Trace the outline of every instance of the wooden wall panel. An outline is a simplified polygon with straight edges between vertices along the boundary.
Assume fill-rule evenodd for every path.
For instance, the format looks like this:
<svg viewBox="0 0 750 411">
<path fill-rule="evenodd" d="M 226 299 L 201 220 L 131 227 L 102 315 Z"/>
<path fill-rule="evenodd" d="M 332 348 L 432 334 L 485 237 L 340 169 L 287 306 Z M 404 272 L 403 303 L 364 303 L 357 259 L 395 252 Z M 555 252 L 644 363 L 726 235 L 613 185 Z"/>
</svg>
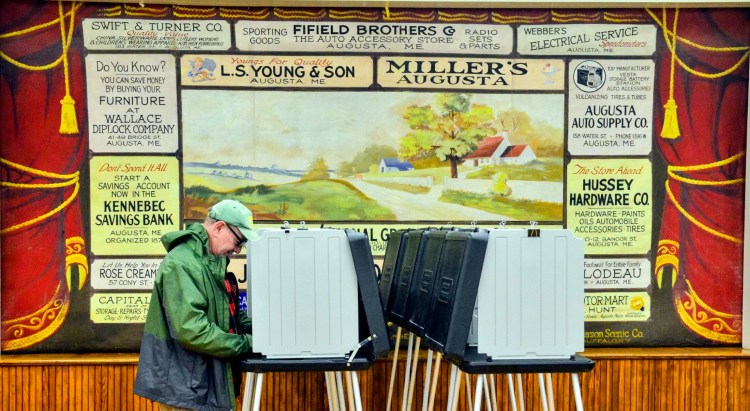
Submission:
<svg viewBox="0 0 750 411">
<path fill-rule="evenodd" d="M 581 375 L 584 408 L 588 410 L 634 410 L 737 411 L 750 409 L 750 354 L 739 349 L 661 350 L 609 349 L 588 351 L 584 354 L 598 361 L 593 371 Z M 50 355 L 5 355 L 0 356 L 0 409 L 10 411 L 44 410 L 149 411 L 158 409 L 153 403 L 132 394 L 137 365 L 137 356 L 133 354 Z M 311 410 L 328 410 L 324 372 L 300 372 L 296 373 L 274 373 L 265 375 L 261 411 Z M 364 411 L 384 411 L 391 369 L 391 360 L 383 360 L 358 375 Z M 552 374 L 555 410 L 575 410 L 570 375 Z M 523 380 L 524 398 L 527 410 L 542 410 L 537 375 L 524 375 Z M 434 410 L 445 410 L 450 376 L 449 366 L 442 362 Z M 422 359 L 418 366 L 412 404 L 412 410 L 421 410 L 426 362 Z M 511 409 L 506 375 L 495 375 L 499 410 Z M 405 361 L 401 357 L 391 410 L 401 410 Z M 465 384 L 459 394 L 459 411 L 469 410 Z M 470 376 L 472 398 L 477 376 Z"/>
</svg>

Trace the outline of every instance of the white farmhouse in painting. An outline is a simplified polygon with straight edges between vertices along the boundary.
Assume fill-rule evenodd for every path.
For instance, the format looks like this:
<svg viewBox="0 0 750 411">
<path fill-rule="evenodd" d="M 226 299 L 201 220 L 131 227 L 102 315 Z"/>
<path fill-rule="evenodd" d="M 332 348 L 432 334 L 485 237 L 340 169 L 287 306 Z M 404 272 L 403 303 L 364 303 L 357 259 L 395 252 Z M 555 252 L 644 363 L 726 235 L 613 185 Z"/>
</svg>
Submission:
<svg viewBox="0 0 750 411">
<path fill-rule="evenodd" d="M 525 144 L 517 145 L 511 145 L 508 136 L 508 131 L 504 130 L 501 136 L 486 137 L 480 143 L 477 149 L 464 158 L 464 165 L 471 167 L 477 167 L 485 165 L 514 164 L 525 164 L 537 158 L 531 147 Z"/>
<path fill-rule="evenodd" d="M 405 171 L 413 170 L 414 168 L 411 163 L 407 162 L 402 162 L 395 158 L 382 158 L 378 168 L 380 173 L 392 172 Z"/>
</svg>

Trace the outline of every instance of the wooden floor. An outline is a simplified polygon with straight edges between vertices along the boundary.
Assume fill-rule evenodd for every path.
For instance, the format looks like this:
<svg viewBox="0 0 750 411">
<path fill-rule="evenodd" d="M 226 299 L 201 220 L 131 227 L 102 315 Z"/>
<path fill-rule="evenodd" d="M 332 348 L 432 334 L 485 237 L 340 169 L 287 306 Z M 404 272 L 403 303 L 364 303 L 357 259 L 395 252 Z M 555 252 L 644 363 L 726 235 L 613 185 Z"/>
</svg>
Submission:
<svg viewBox="0 0 750 411">
<path fill-rule="evenodd" d="M 598 362 L 593 371 L 580 375 L 584 410 L 660 410 L 741 411 L 750 410 L 750 352 L 735 348 L 664 348 L 660 349 L 591 349 L 582 354 Z M 27 410 L 155 410 L 154 404 L 131 393 L 137 366 L 137 354 L 71 354 L 19 355 L 3 354 L 0 358 L 0 411 Z M 262 410 L 328 410 L 324 372 L 299 372 L 295 373 L 273 373 L 265 375 Z M 388 360 L 379 360 L 371 369 L 358 373 L 364 411 L 384 411 L 392 362 Z M 552 374 L 555 410 L 575 410 L 569 374 Z M 524 375 L 523 380 L 525 410 L 542 410 L 536 375 Z M 448 389 L 449 369 L 443 362 L 434 410 L 445 410 Z M 495 377 L 499 410 L 511 410 L 505 375 Z M 424 362 L 420 360 L 412 409 L 421 411 Z M 404 364 L 400 357 L 398 380 L 394 390 L 392 411 L 400 411 Z M 469 410 L 464 387 L 461 391 L 458 410 Z M 472 388 L 477 376 L 470 376 Z"/>
</svg>

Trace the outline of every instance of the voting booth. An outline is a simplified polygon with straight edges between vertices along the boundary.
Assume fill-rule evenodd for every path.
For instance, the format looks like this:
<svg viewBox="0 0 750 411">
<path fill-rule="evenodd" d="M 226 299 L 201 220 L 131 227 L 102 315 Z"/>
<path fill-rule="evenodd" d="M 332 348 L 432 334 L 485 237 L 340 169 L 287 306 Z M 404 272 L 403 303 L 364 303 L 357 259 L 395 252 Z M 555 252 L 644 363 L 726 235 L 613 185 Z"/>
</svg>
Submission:
<svg viewBox="0 0 750 411">
<path fill-rule="evenodd" d="M 342 358 L 350 355 L 364 337 L 372 336 L 373 355 L 381 355 L 390 349 L 383 309 L 380 302 L 374 263 L 366 235 L 350 230 L 328 229 L 303 229 L 281 228 L 259 230 L 260 239 L 248 243 L 248 315 L 253 319 L 253 351 L 267 359 Z"/>
<path fill-rule="evenodd" d="M 478 287 L 487 245 L 488 235 L 487 230 L 477 230 L 475 231 L 451 231 L 446 233 L 429 307 L 424 339 L 428 347 L 443 354 L 447 359 L 459 361 L 463 358 L 469 339 L 469 333 L 476 303 Z"/>
<path fill-rule="evenodd" d="M 358 317 L 357 280 L 349 244 L 345 233 L 341 230 L 321 230 L 277 229 L 279 230 L 259 230 L 260 240 L 248 243 L 249 291 L 250 298 L 248 306 L 253 323 L 253 351 L 272 358 L 343 357 L 358 344 Z"/>
<path fill-rule="evenodd" d="M 398 282 L 398 271 L 401 267 L 406 247 L 406 236 L 410 230 L 397 230 L 390 233 L 388 241 L 385 255 L 379 280 L 379 290 L 383 306 L 388 314 L 389 313 L 395 300 L 395 291 L 392 295 L 392 289 L 395 288 Z"/>
<path fill-rule="evenodd" d="M 247 243 L 248 291 L 248 315 L 253 319 L 253 355 L 241 362 L 242 369 L 249 373 L 245 401 L 259 403 L 263 373 L 279 371 L 315 371 L 334 372 L 362 370 L 370 367 L 375 359 L 390 352 L 391 344 L 369 241 L 366 235 L 352 230 L 292 228 L 285 226 L 277 229 L 262 229 L 258 231 L 260 239 Z M 329 401 L 336 395 L 329 391 Z"/>
<path fill-rule="evenodd" d="M 417 229 L 406 231 L 402 236 L 402 240 L 396 242 L 400 245 L 401 251 L 401 257 L 394 266 L 398 271 L 391 281 L 390 303 L 387 309 L 388 319 L 400 326 L 405 326 L 407 318 L 408 306 L 413 297 L 413 287 L 416 283 L 416 275 L 421 269 L 427 236 L 431 229 Z"/>
<path fill-rule="evenodd" d="M 584 250 L 583 240 L 573 236 L 569 230 L 559 229 L 548 229 L 532 231 L 524 229 L 497 229 L 490 232 L 479 285 L 477 303 L 478 335 L 477 350 L 493 358 L 567 358 L 584 350 L 584 285 L 583 276 Z"/>
</svg>

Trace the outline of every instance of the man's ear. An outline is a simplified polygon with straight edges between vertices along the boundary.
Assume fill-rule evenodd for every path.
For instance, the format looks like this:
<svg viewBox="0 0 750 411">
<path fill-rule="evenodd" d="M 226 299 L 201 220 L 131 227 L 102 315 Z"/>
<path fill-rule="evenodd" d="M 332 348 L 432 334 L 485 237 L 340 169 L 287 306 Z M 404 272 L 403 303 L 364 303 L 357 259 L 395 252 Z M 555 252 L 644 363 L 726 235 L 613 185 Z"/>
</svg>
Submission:
<svg viewBox="0 0 750 411">
<path fill-rule="evenodd" d="M 222 224 L 225 224 L 221 221 L 216 221 L 211 224 L 210 225 L 208 229 L 213 233 L 211 234 L 219 234 L 221 230 Z"/>
</svg>

